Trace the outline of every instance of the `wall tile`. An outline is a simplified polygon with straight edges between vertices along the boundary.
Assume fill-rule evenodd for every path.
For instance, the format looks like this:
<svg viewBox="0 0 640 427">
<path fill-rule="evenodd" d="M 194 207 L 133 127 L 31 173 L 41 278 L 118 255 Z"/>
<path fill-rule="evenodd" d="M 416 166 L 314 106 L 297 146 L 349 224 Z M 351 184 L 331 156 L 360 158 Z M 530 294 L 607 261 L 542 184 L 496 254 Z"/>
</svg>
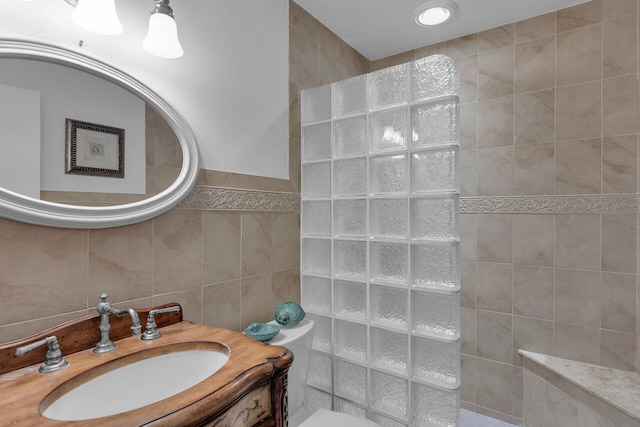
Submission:
<svg viewBox="0 0 640 427">
<path fill-rule="evenodd" d="M 600 293 L 601 309 L 601 328 L 622 332 L 634 333 L 636 330 L 636 276 L 628 274 L 608 273 L 602 273 Z"/>
<path fill-rule="evenodd" d="M 513 264 L 502 264 L 482 262 L 477 262 L 476 279 L 477 308 L 483 310 L 487 310 L 506 313 L 511 313 L 512 309 Z"/>
<path fill-rule="evenodd" d="M 511 365 L 496 362 L 488 360 L 476 359 L 476 404 L 487 408 L 507 414 L 511 413 L 511 398 L 512 370 Z"/>
<path fill-rule="evenodd" d="M 523 396 L 523 414 L 525 425 L 528 427 L 543 427 L 544 405 L 545 399 L 544 394 L 545 384 L 544 380 L 527 369 L 524 369 L 523 378 L 524 385 Z"/>
<path fill-rule="evenodd" d="M 608 20 L 618 18 L 624 16 L 637 14 L 637 0 L 602 0 L 603 10 L 603 15 L 602 20 Z"/>
<path fill-rule="evenodd" d="M 515 24 L 512 23 L 478 33 L 478 47 L 479 51 L 483 51 L 509 46 L 514 44 Z"/>
<path fill-rule="evenodd" d="M 593 137 L 600 137 L 601 127 L 601 85 L 600 81 L 596 81 L 576 85 L 557 88 L 556 95 L 556 137 L 558 141 L 568 140 Z"/>
<path fill-rule="evenodd" d="M 599 194 L 601 191 L 601 142 L 600 138 L 592 138 L 592 139 L 556 142 L 556 161 L 555 168 L 556 190 L 556 194 Z"/>
<path fill-rule="evenodd" d="M 555 37 L 546 37 L 546 38 L 535 40 L 525 43 L 519 44 L 515 46 L 515 92 L 520 93 L 552 88 L 555 84 Z"/>
<path fill-rule="evenodd" d="M 461 197 L 477 196 L 477 154 L 476 150 L 466 150 L 460 152 L 460 166 L 459 170 L 460 192 Z"/>
<path fill-rule="evenodd" d="M 475 260 L 477 257 L 477 220 L 475 214 L 461 214 L 459 218 L 460 237 L 460 256 L 462 260 Z"/>
<path fill-rule="evenodd" d="M 570 325 L 562 323 L 554 323 L 554 356 L 588 363 L 599 364 L 600 342 L 600 329 L 582 326 Z"/>
<path fill-rule="evenodd" d="M 470 103 L 465 103 L 460 105 L 460 147 L 462 151 L 477 149 L 477 104 L 475 101 Z"/>
<path fill-rule="evenodd" d="M 514 101 L 514 144 L 524 144 L 546 142 L 554 141 L 555 133 L 555 91 L 551 90 L 545 90 L 534 92 L 516 95 Z"/>
<path fill-rule="evenodd" d="M 202 286 L 202 249 L 203 245 L 202 226 L 202 214 L 198 212 L 187 212 L 173 211 L 158 217 L 154 221 L 154 293 L 167 293 L 184 289 Z"/>
<path fill-rule="evenodd" d="M 461 307 L 461 353 L 469 355 L 476 355 L 476 313 L 475 309 L 465 307 Z"/>
<path fill-rule="evenodd" d="M 271 213 L 242 213 L 242 273 L 243 277 L 267 273 L 271 271 L 272 224 Z"/>
<path fill-rule="evenodd" d="M 603 136 L 607 136 L 634 133 L 638 131 L 638 75 L 631 75 L 616 78 L 606 79 L 603 82 L 602 109 L 602 128 Z"/>
<path fill-rule="evenodd" d="M 523 367 L 514 366 L 512 369 L 511 408 L 511 413 L 514 418 L 512 422 L 516 425 L 522 425 L 523 409 Z"/>
<path fill-rule="evenodd" d="M 227 328 L 235 330 L 241 330 L 241 280 L 234 280 L 228 282 L 220 283 L 203 287 L 203 323 L 208 325 Z"/>
<path fill-rule="evenodd" d="M 592 270 L 599 271 L 600 267 L 600 216 L 596 214 L 583 214 L 581 215 L 556 215 L 555 230 L 556 235 L 555 240 L 555 266 L 561 268 L 568 268 Z"/>
<path fill-rule="evenodd" d="M 477 196 L 506 196 L 513 195 L 513 146 L 505 147 L 489 148 L 477 150 Z"/>
<path fill-rule="evenodd" d="M 555 181 L 554 177 L 555 169 L 555 151 L 553 143 L 545 143 L 541 144 L 530 144 L 523 146 L 516 146 L 514 156 L 514 167 L 513 172 L 514 176 L 513 189 L 514 195 L 554 194 Z"/>
<path fill-rule="evenodd" d="M 637 16 L 634 15 L 603 23 L 603 76 L 606 78 L 630 74 L 637 73 L 637 44 L 638 40 L 637 33 Z"/>
<path fill-rule="evenodd" d="M 509 364 L 512 362 L 513 341 L 512 330 L 512 315 L 481 310 L 477 310 L 476 319 L 476 355 L 479 357 Z"/>
<path fill-rule="evenodd" d="M 455 61 L 460 78 L 460 88 L 459 95 L 461 103 L 474 102 L 477 100 L 478 84 L 478 75 L 477 71 L 478 67 L 477 60 L 478 62 L 477 55 L 470 56 L 464 56 L 456 59 Z"/>
<path fill-rule="evenodd" d="M 636 193 L 637 189 L 638 171 L 638 139 L 637 134 L 632 134 L 613 137 L 607 137 L 603 138 L 602 147 L 602 193 Z"/>
<path fill-rule="evenodd" d="M 560 34 L 558 34 L 556 42 L 557 47 L 556 56 L 556 85 L 561 86 L 585 82 L 600 79 L 602 75 L 601 67 L 602 59 L 602 24 L 597 24 L 584 27 L 571 31 Z"/>
<path fill-rule="evenodd" d="M 89 237 L 88 292 L 90 301 L 97 300 L 99 295 L 103 293 L 109 294 L 109 301 L 113 302 L 130 300 L 147 296 L 152 293 L 152 268 L 153 254 L 152 249 L 153 229 L 151 221 L 129 226 L 89 231 Z"/>
<path fill-rule="evenodd" d="M 552 320 L 553 316 L 554 272 L 553 268 L 533 266 L 514 266 L 514 273 L 513 300 L 513 313 L 518 315 L 542 319 Z"/>
<path fill-rule="evenodd" d="M 203 212 L 203 276 L 204 284 L 208 284 L 225 282 L 241 278 L 241 214 L 232 212 L 210 212 Z"/>
<path fill-rule="evenodd" d="M 603 271 L 612 271 L 626 273 L 636 273 L 637 255 L 637 223 L 635 214 L 606 214 L 602 216 L 602 258 L 601 265 Z"/>
<path fill-rule="evenodd" d="M 476 33 L 471 35 L 465 36 L 451 40 L 446 42 L 446 54 L 452 58 L 455 59 L 468 56 L 475 55 L 478 53 L 478 38 Z"/>
<path fill-rule="evenodd" d="M 516 44 L 525 42 L 545 37 L 555 35 L 555 12 L 537 16 L 532 18 L 516 22 L 515 27 L 515 40 Z"/>
<path fill-rule="evenodd" d="M 565 393 L 548 383 L 545 383 L 545 394 L 544 405 L 543 426 L 579 427 L 577 423 L 578 415 L 577 401 Z"/>
<path fill-rule="evenodd" d="M 478 148 L 483 148 L 513 145 L 513 136 L 514 130 L 513 125 L 514 121 L 513 114 L 513 97 L 509 96 L 478 102 L 477 124 L 478 128 L 477 142 Z"/>
<path fill-rule="evenodd" d="M 606 330 L 602 329 L 600 332 L 600 342 L 601 346 L 600 353 L 600 364 L 607 367 L 629 371 L 637 371 L 637 352 L 636 335 Z"/>
<path fill-rule="evenodd" d="M 478 246 L 477 260 L 482 261 L 504 263 L 511 263 L 513 259 L 513 219 L 512 215 L 479 214 L 477 217 L 477 248 Z"/>
<path fill-rule="evenodd" d="M 476 358 L 469 356 L 463 354 L 461 357 L 461 369 L 460 367 L 461 387 L 460 396 L 461 400 L 466 402 L 475 403 L 475 395 L 476 383 L 475 379 L 476 371 Z"/>
<path fill-rule="evenodd" d="M 554 217 L 549 215 L 523 214 L 514 216 L 514 263 L 520 265 L 553 266 L 554 258 Z"/>
<path fill-rule="evenodd" d="M 183 319 L 189 321 L 197 323 L 202 323 L 202 287 L 193 288 L 180 290 L 163 294 L 157 294 L 152 296 L 152 306 L 156 306 L 173 302 L 179 303 L 182 307 L 183 311 Z"/>
<path fill-rule="evenodd" d="M 596 272 L 577 270 L 556 269 L 555 274 L 554 297 L 554 321 L 559 322 L 600 328 L 600 305 L 598 301 L 600 293 L 600 273 Z"/>
<path fill-rule="evenodd" d="M 514 80 L 514 46 L 510 46 L 488 51 L 480 52 L 478 58 L 478 99 L 483 100 L 505 96 L 513 94 Z"/>
<path fill-rule="evenodd" d="M 521 358 L 518 353 L 518 350 L 526 350 L 544 354 L 553 354 L 553 322 L 549 320 L 542 320 L 525 317 L 515 316 L 513 318 L 513 365 L 518 366 L 522 366 Z"/>
<path fill-rule="evenodd" d="M 297 212 L 284 212 L 282 213 L 273 213 L 272 218 L 271 243 L 272 241 L 271 254 L 271 267 L 272 271 L 281 271 L 290 269 L 300 265 L 300 214 Z"/>
<path fill-rule="evenodd" d="M 475 308 L 476 306 L 476 261 L 461 260 L 460 271 L 461 290 L 460 297 L 462 307 Z"/>
<path fill-rule="evenodd" d="M 274 307 L 271 306 L 272 298 L 272 277 L 270 273 L 262 275 L 244 278 L 241 281 L 241 329 L 244 329 L 254 323 L 264 323 L 273 320 L 273 311 Z M 265 300 L 270 302 L 265 305 Z"/>
<path fill-rule="evenodd" d="M 556 11 L 556 28 L 558 33 L 571 30 L 589 25 L 598 23 L 602 21 L 602 0 L 591 0 L 591 1 L 567 8 Z"/>
<path fill-rule="evenodd" d="M 300 277 L 298 269 L 293 269 L 289 270 L 273 272 L 272 277 L 272 300 L 271 305 L 275 310 L 275 307 L 284 302 L 291 301 L 300 304 Z"/>
</svg>

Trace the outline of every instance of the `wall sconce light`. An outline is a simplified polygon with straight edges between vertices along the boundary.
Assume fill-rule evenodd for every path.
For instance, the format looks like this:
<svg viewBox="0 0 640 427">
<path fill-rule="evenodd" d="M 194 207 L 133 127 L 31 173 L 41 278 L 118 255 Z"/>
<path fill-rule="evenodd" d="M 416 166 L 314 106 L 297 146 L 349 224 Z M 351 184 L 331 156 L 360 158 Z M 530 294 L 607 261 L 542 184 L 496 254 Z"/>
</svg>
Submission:
<svg viewBox="0 0 640 427">
<path fill-rule="evenodd" d="M 180 58 L 184 53 L 179 41 L 177 31 L 177 26 L 173 16 L 172 8 L 169 5 L 169 0 L 155 0 L 155 5 L 150 17 L 148 32 L 142 44 L 143 48 L 148 52 L 156 56 L 164 58 Z"/>
<path fill-rule="evenodd" d="M 173 11 L 169 4 L 169 0 L 154 0 L 155 4 L 149 20 L 149 27 L 148 32 L 142 44 L 143 48 L 149 53 L 162 58 L 180 58 L 184 52 L 178 39 L 177 26 L 173 16 Z M 123 33 L 123 28 L 118 18 L 115 7 L 115 0 L 64 0 L 76 8 L 70 18 L 75 24 L 88 31 L 105 35 L 115 35 Z"/>
</svg>

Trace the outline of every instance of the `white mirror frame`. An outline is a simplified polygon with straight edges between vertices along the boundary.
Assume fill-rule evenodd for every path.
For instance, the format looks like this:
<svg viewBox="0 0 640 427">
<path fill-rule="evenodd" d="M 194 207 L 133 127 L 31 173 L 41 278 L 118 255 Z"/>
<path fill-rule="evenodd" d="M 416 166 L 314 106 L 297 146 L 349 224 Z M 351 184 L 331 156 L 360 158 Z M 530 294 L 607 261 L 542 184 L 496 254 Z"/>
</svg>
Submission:
<svg viewBox="0 0 640 427">
<path fill-rule="evenodd" d="M 177 180 L 166 190 L 145 200 L 122 205 L 94 207 L 69 205 L 45 201 L 25 196 L 0 187 L 0 217 L 33 224 L 58 227 L 95 229 L 127 225 L 147 220 L 167 211 L 179 203 L 193 188 L 199 172 L 197 143 L 192 130 L 183 117 L 153 91 L 137 80 L 123 72 L 107 64 L 72 51 L 49 45 L 29 41 L 0 39 L 0 58 L 36 59 L 76 68 L 106 79 L 127 89 L 154 107 L 158 113 L 164 118 L 176 134 L 183 152 L 183 166 Z"/>
</svg>

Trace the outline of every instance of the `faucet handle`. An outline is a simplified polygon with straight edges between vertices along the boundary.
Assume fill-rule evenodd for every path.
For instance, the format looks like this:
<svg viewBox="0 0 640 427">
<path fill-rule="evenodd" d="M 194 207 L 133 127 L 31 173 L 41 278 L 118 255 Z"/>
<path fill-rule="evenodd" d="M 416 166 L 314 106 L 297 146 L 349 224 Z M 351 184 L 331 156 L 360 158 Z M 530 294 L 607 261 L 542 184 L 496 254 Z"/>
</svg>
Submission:
<svg viewBox="0 0 640 427">
<path fill-rule="evenodd" d="M 180 306 L 172 306 L 160 309 L 156 309 L 149 311 L 145 328 L 145 332 L 141 336 L 141 340 L 153 340 L 161 337 L 162 333 L 158 330 L 157 325 L 155 322 L 155 316 L 158 314 L 180 311 Z"/>
<path fill-rule="evenodd" d="M 30 351 L 35 349 L 43 345 L 48 345 L 48 350 L 46 354 L 45 360 L 39 368 L 37 372 L 44 373 L 55 372 L 68 366 L 70 364 L 62 357 L 62 353 L 59 346 L 58 341 L 56 336 L 49 336 L 44 339 L 24 346 L 17 349 L 15 355 L 19 357 Z"/>
</svg>

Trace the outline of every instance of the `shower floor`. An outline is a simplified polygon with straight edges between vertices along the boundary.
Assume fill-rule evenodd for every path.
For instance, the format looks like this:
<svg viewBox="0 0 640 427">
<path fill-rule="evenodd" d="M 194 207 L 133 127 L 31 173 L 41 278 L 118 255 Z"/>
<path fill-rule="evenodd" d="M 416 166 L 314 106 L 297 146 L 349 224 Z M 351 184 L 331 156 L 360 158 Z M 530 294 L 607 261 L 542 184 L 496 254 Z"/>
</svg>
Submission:
<svg viewBox="0 0 640 427">
<path fill-rule="evenodd" d="M 461 408 L 460 426 L 463 427 L 518 427 L 512 424 L 499 420 L 473 412 Z"/>
</svg>

